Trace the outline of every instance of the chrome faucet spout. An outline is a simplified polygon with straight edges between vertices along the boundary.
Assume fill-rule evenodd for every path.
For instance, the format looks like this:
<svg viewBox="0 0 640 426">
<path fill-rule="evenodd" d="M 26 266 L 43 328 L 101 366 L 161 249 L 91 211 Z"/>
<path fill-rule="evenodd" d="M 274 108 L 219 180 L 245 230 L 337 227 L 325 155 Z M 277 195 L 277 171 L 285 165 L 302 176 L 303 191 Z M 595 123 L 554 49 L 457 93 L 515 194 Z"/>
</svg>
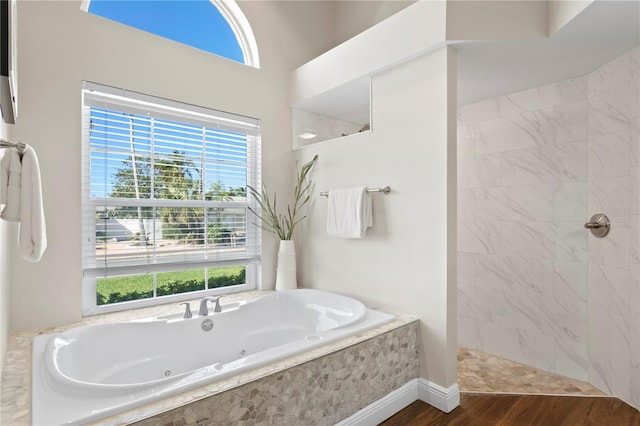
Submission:
<svg viewBox="0 0 640 426">
<path fill-rule="evenodd" d="M 215 303 L 213 312 L 216 313 L 221 312 L 220 300 L 222 296 L 215 297 L 209 296 L 210 297 L 205 297 L 201 300 L 199 310 L 198 312 L 200 316 L 206 316 L 208 315 L 208 311 L 207 302 L 211 301 Z"/>
</svg>

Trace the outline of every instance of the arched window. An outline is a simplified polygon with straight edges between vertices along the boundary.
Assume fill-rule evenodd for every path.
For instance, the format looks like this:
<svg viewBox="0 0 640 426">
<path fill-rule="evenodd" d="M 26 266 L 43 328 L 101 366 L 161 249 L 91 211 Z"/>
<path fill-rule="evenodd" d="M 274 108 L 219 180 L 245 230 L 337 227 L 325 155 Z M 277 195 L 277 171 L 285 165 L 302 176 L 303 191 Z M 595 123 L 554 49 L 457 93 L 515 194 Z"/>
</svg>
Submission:
<svg viewBox="0 0 640 426">
<path fill-rule="evenodd" d="M 82 9 L 90 13 L 109 19 L 224 57 L 259 69 L 259 58 L 256 41 L 248 21 L 235 1 L 231 0 L 170 0 L 166 1 L 148 0 L 83 0 Z"/>
</svg>

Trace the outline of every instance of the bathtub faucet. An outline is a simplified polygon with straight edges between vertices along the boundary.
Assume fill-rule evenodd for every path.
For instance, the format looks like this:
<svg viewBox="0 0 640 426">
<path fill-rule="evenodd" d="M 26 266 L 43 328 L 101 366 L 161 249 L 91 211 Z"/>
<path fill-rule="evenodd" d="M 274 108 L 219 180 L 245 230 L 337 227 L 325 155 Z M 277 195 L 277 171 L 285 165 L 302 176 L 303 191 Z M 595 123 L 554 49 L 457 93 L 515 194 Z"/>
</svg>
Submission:
<svg viewBox="0 0 640 426">
<path fill-rule="evenodd" d="M 184 305 L 185 307 L 185 311 L 183 315 L 183 318 L 188 319 L 188 318 L 192 318 L 192 313 L 190 307 L 190 303 L 188 302 L 183 302 L 185 303 L 180 303 L 180 305 Z"/>
<path fill-rule="evenodd" d="M 210 301 L 215 302 L 215 306 L 213 312 L 216 313 L 221 312 L 220 300 L 223 296 L 214 297 L 208 296 L 210 297 L 204 297 L 201 301 L 200 303 L 199 312 L 198 312 L 200 316 L 206 316 L 208 315 L 208 311 L 207 302 Z"/>
</svg>

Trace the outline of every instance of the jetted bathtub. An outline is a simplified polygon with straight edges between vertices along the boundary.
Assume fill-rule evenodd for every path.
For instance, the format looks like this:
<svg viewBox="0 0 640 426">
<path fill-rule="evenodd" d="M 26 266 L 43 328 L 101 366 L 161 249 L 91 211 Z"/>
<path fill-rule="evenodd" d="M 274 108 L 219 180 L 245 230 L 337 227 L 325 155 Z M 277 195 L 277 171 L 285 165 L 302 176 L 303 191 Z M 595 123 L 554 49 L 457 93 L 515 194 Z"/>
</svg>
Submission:
<svg viewBox="0 0 640 426">
<path fill-rule="evenodd" d="M 48 424 L 74 424 L 94 421 L 131 408 L 219 380 L 234 374 L 278 360 L 391 321 L 394 316 L 366 308 L 361 302 L 338 294 L 309 289 L 300 289 L 277 293 L 272 293 L 256 300 L 222 306 L 222 312 L 185 319 L 180 314 L 135 321 L 87 326 L 55 334 L 42 335 L 34 338 L 33 353 L 32 422 L 37 425 Z"/>
</svg>

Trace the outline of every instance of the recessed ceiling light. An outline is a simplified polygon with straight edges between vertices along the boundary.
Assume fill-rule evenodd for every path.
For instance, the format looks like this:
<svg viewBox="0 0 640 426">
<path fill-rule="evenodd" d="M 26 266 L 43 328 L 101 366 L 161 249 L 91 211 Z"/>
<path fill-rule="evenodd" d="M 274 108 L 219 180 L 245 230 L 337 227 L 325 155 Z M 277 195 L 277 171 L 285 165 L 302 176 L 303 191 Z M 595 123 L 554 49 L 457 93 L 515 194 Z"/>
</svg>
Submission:
<svg viewBox="0 0 640 426">
<path fill-rule="evenodd" d="M 305 132 L 303 133 L 298 135 L 299 138 L 304 139 L 306 140 L 315 138 L 317 135 L 317 134 L 309 132 Z"/>
</svg>

